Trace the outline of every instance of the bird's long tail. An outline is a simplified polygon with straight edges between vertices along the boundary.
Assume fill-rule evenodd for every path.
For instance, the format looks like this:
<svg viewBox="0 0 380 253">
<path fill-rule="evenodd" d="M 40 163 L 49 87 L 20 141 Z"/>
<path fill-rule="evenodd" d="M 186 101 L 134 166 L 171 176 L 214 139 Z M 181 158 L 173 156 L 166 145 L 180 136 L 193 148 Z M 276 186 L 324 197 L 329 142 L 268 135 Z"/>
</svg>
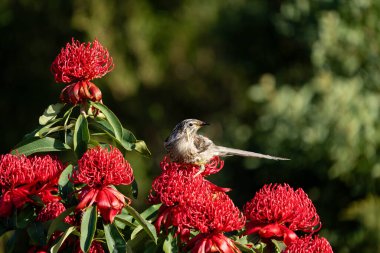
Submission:
<svg viewBox="0 0 380 253">
<path fill-rule="evenodd" d="M 291 160 L 287 158 L 276 157 L 268 155 L 257 153 L 249 151 L 242 150 L 231 148 L 221 146 L 217 146 L 216 148 L 218 153 L 223 156 L 229 156 L 234 155 L 248 157 L 253 157 L 269 159 L 276 160 Z"/>
</svg>

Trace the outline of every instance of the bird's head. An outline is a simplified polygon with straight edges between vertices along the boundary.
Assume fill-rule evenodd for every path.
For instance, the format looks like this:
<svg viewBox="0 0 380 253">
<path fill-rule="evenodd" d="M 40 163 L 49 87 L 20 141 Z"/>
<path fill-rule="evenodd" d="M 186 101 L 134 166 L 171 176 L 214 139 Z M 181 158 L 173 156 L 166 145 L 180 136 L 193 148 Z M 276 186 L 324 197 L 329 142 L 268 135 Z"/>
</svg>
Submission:
<svg viewBox="0 0 380 253">
<path fill-rule="evenodd" d="M 205 122 L 197 119 L 185 119 L 176 125 L 168 139 L 174 138 L 173 139 L 181 138 L 185 136 L 188 140 L 192 136 L 196 134 L 199 129 L 203 126 L 207 125 L 209 124 Z"/>
</svg>

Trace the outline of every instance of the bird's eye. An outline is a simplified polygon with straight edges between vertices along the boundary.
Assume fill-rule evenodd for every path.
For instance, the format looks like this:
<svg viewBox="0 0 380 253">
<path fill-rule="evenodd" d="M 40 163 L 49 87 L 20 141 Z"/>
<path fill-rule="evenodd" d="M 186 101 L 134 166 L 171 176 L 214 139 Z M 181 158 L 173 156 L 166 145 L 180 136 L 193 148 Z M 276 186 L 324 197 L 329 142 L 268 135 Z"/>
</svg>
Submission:
<svg viewBox="0 0 380 253">
<path fill-rule="evenodd" d="M 189 126 L 192 127 L 193 125 L 193 123 L 189 123 Z"/>
</svg>

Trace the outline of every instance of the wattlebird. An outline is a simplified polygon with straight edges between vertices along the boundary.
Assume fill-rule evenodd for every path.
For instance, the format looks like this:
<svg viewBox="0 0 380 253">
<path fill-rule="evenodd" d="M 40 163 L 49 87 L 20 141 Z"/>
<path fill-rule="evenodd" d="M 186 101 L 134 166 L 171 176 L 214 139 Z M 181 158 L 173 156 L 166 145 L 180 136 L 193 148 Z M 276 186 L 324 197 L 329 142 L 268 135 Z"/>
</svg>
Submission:
<svg viewBox="0 0 380 253">
<path fill-rule="evenodd" d="M 194 164 L 202 166 L 201 170 L 204 169 L 204 164 L 208 163 L 214 156 L 234 156 L 234 155 L 246 157 L 252 157 L 279 160 L 288 160 L 290 159 L 278 157 L 242 150 L 220 146 L 214 144 L 213 141 L 206 137 L 197 133 L 200 128 L 208 124 L 200 120 L 194 119 L 186 119 L 176 125 L 171 133 L 164 143 L 164 146 L 170 158 L 173 162 Z"/>
</svg>

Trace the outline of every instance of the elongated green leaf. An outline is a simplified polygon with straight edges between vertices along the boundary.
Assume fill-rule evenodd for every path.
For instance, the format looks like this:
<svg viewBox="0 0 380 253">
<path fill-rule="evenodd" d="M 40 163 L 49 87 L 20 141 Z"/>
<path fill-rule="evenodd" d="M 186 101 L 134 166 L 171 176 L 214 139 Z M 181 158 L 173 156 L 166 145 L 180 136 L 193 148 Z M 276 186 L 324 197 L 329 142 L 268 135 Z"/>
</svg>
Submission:
<svg viewBox="0 0 380 253">
<path fill-rule="evenodd" d="M 135 219 L 124 209 L 122 209 L 122 212 L 115 217 L 115 221 L 118 221 L 120 224 L 120 222 L 132 228 L 135 228 L 137 225 L 133 223 L 133 219 Z"/>
<path fill-rule="evenodd" d="M 79 159 L 86 152 L 90 138 L 90 135 L 88 127 L 87 119 L 81 114 L 78 118 L 75 125 L 74 134 L 74 149 Z"/>
<path fill-rule="evenodd" d="M 12 151 L 12 154 L 23 154 L 27 156 L 35 153 L 44 152 L 53 152 L 69 150 L 70 146 L 67 145 L 56 139 L 49 137 L 44 137 L 46 138 L 38 139 L 40 138 L 35 138 L 30 142 L 16 148 Z"/>
<path fill-rule="evenodd" d="M 122 140 L 123 132 L 122 130 L 123 128 L 119 120 L 116 116 L 111 110 L 101 103 L 91 102 L 91 105 L 100 110 L 105 116 L 112 127 L 114 134 L 116 139 L 121 142 Z"/>
<path fill-rule="evenodd" d="M 159 209 L 162 204 L 161 203 L 159 204 L 151 205 L 140 214 L 144 219 L 150 219 L 156 215 Z"/>
<path fill-rule="evenodd" d="M 48 106 L 45 110 L 43 114 L 43 115 L 40 116 L 39 120 L 39 124 L 41 125 L 45 125 L 50 121 L 54 119 L 55 119 L 58 114 L 62 109 L 64 106 L 64 104 L 60 103 L 56 103 L 58 104 L 53 104 Z"/>
<path fill-rule="evenodd" d="M 178 248 L 174 239 L 171 233 L 169 233 L 165 239 L 164 243 L 163 244 L 163 251 L 166 253 L 173 253 L 178 252 Z"/>
<path fill-rule="evenodd" d="M 104 133 L 108 134 L 112 136 L 115 136 L 113 128 L 107 120 L 103 119 L 98 119 L 98 118 L 94 120 L 89 119 L 89 125 L 93 127 L 97 130 L 99 130 Z"/>
<path fill-rule="evenodd" d="M 141 140 L 137 140 L 135 144 L 135 145 L 134 149 L 138 152 L 145 156 L 151 156 L 151 153 L 147 146 L 145 142 Z"/>
<path fill-rule="evenodd" d="M 97 217 L 97 207 L 95 206 L 91 206 L 86 209 L 86 210 L 83 215 L 80 230 L 81 233 L 80 238 L 80 246 L 83 252 L 87 252 L 88 251 L 90 247 L 95 234 L 96 229 Z"/>
<path fill-rule="evenodd" d="M 32 241 L 38 245 L 45 245 L 46 243 L 46 236 L 44 230 L 43 224 L 40 222 L 33 222 L 28 226 L 27 231 L 28 234 L 32 240 Z"/>
<path fill-rule="evenodd" d="M 58 230 L 62 231 L 61 228 L 67 229 L 68 224 L 63 222 L 64 219 L 74 211 L 76 207 L 74 206 L 67 209 L 63 212 L 56 218 L 52 221 L 48 230 L 47 234 L 48 240 L 54 232 Z"/>
<path fill-rule="evenodd" d="M 123 237 L 120 233 L 117 228 L 114 224 L 103 224 L 104 228 L 105 236 L 109 252 L 127 252 L 128 248 L 126 243 Z"/>
<path fill-rule="evenodd" d="M 130 237 L 132 241 L 134 239 L 135 239 L 138 233 L 143 230 L 143 227 L 140 225 L 138 225 L 132 232 Z"/>
<path fill-rule="evenodd" d="M 76 230 L 77 229 L 73 226 L 66 229 L 66 230 L 61 236 L 59 240 L 56 244 L 51 247 L 50 252 L 53 253 L 57 253 L 60 248 L 68 236 Z"/>
<path fill-rule="evenodd" d="M 73 166 L 70 164 L 63 170 L 59 178 L 58 183 L 58 188 L 59 194 L 64 202 L 66 203 L 70 203 L 72 199 L 71 195 L 74 191 L 74 184 L 70 180 L 73 170 Z"/>
<path fill-rule="evenodd" d="M 157 243 L 157 235 L 155 227 L 149 222 L 142 217 L 135 209 L 128 205 L 125 208 L 131 216 L 133 216 L 136 221 L 142 226 L 144 230 L 155 243 Z"/>
</svg>

